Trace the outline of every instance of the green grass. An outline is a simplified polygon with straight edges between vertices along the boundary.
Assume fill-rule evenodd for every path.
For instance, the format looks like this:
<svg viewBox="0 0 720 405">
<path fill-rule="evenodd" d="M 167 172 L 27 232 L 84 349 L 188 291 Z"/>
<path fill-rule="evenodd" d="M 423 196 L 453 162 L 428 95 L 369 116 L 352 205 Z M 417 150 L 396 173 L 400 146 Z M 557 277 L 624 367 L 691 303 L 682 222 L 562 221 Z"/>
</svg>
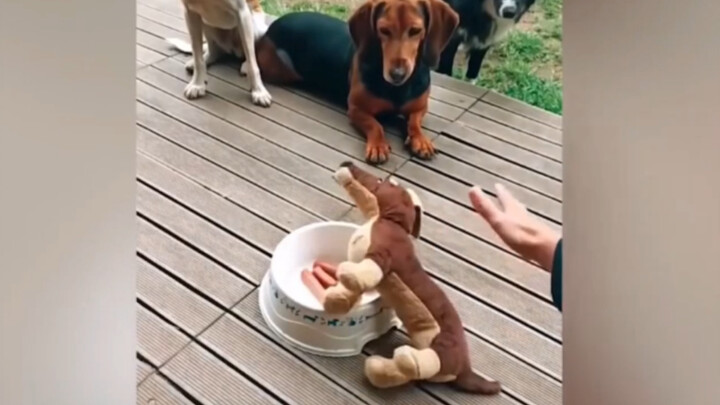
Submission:
<svg viewBox="0 0 720 405">
<path fill-rule="evenodd" d="M 501 93 L 554 113 L 562 115 L 562 0 L 539 0 L 523 20 L 516 30 L 509 35 L 506 41 L 490 51 L 484 61 L 478 85 Z M 325 13 L 345 20 L 363 0 L 325 0 L 319 1 L 297 0 L 261 0 L 266 13 L 278 15 L 299 11 L 313 11 Z M 454 76 L 462 79 L 464 71 L 456 69 Z"/>
<path fill-rule="evenodd" d="M 266 13 L 278 16 L 291 12 L 308 11 L 320 12 L 345 20 L 350 16 L 352 10 L 348 7 L 347 2 L 337 1 L 332 2 L 304 1 L 297 1 L 269 0 L 262 0 L 261 3 Z"/>
</svg>

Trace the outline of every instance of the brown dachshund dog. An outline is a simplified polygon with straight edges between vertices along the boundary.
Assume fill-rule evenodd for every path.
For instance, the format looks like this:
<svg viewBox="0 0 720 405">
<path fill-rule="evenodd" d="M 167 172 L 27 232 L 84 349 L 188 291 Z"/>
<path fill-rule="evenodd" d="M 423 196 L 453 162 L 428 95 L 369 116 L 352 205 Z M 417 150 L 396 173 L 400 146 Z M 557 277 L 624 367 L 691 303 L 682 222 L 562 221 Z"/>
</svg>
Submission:
<svg viewBox="0 0 720 405">
<path fill-rule="evenodd" d="M 304 12 L 287 14 L 274 21 L 257 44 L 257 58 L 262 77 L 269 82 L 281 84 L 301 83 L 310 90 L 347 104 L 349 120 L 366 138 L 366 160 L 372 163 L 383 163 L 389 158 L 390 148 L 377 117 L 383 115 L 403 115 L 407 120 L 407 144 L 414 155 L 424 159 L 430 159 L 436 153 L 433 144 L 422 132 L 421 123 L 427 111 L 430 88 L 430 72 L 438 63 L 440 55 L 459 23 L 458 15 L 443 0 L 371 0 L 358 8 L 347 22 L 318 13 Z"/>
</svg>

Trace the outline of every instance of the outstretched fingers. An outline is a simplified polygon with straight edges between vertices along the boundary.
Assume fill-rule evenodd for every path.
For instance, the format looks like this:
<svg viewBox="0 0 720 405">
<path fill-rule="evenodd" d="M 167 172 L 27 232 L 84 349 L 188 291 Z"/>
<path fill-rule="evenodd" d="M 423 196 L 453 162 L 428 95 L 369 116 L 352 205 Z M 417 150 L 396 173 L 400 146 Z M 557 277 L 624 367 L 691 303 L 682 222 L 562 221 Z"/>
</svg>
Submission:
<svg viewBox="0 0 720 405">
<path fill-rule="evenodd" d="M 480 187 L 476 186 L 470 190 L 469 195 L 470 200 L 476 212 L 482 216 L 490 225 L 494 227 L 501 223 L 504 215 L 503 211 L 499 208 L 493 202 L 484 192 Z"/>
</svg>

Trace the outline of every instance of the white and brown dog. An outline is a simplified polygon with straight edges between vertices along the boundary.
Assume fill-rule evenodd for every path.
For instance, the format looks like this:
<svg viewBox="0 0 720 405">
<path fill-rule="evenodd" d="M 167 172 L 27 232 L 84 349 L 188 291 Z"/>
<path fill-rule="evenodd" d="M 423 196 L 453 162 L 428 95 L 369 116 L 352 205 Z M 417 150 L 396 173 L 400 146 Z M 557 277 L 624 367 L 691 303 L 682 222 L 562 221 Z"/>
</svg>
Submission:
<svg viewBox="0 0 720 405">
<path fill-rule="evenodd" d="M 189 100 L 201 97 L 206 93 L 207 67 L 224 55 L 231 55 L 245 60 L 243 71 L 248 75 L 251 85 L 251 96 L 254 104 L 267 107 L 271 104 L 271 96 L 262 81 L 255 54 L 255 42 L 267 29 L 264 13 L 258 0 L 181 0 L 185 9 L 185 17 L 191 42 L 189 45 L 183 41 L 171 38 L 165 39 L 173 46 L 183 52 L 192 54 L 192 59 L 187 62 L 186 69 L 192 72 L 192 78 L 185 88 L 184 94 Z M 203 45 L 203 37 L 207 40 L 207 44 Z"/>
</svg>

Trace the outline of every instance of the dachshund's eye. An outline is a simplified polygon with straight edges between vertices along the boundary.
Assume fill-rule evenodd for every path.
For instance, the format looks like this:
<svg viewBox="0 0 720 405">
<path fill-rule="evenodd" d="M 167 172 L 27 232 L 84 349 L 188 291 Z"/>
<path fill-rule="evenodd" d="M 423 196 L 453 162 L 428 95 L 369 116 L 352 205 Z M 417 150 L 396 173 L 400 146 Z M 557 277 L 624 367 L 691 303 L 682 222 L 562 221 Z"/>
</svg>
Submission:
<svg viewBox="0 0 720 405">
<path fill-rule="evenodd" d="M 419 35 L 421 33 L 422 29 L 417 27 L 412 27 L 414 28 L 410 28 L 409 32 L 409 36 L 412 37 Z"/>
<path fill-rule="evenodd" d="M 391 34 L 390 30 L 386 28 L 380 28 L 379 31 L 381 35 L 386 36 L 390 36 Z"/>
</svg>

